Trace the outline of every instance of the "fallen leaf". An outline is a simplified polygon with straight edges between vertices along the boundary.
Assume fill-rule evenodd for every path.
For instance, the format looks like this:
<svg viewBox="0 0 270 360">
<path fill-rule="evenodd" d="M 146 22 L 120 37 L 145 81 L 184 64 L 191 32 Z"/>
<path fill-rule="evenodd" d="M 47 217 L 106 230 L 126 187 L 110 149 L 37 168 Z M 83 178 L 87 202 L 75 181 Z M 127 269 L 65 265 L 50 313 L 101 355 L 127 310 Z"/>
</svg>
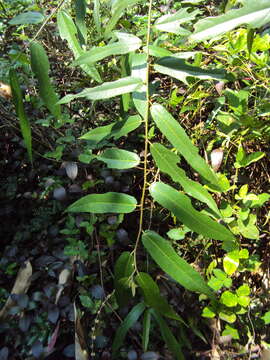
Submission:
<svg viewBox="0 0 270 360">
<path fill-rule="evenodd" d="M 83 329 L 77 312 L 75 302 L 74 304 L 74 308 L 75 328 L 75 359 L 78 360 L 88 360 L 89 358 L 89 353 L 88 355 L 87 347 L 86 343 Z"/>
</svg>

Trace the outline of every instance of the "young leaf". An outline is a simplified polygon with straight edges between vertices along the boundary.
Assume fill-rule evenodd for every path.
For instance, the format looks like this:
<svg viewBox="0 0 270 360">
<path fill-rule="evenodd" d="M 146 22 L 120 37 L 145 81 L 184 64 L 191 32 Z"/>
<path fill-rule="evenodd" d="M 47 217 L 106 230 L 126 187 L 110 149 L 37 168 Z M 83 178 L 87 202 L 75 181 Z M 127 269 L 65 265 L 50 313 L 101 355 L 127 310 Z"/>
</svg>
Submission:
<svg viewBox="0 0 270 360">
<path fill-rule="evenodd" d="M 182 352 L 181 347 L 181 346 L 174 336 L 167 324 L 161 316 L 156 311 L 152 310 L 151 312 L 158 324 L 159 325 L 162 336 L 169 349 L 174 355 L 176 360 L 184 360 L 185 358 Z"/>
<path fill-rule="evenodd" d="M 210 209 L 212 209 L 220 218 L 220 213 L 215 202 L 211 196 L 205 188 L 201 184 L 190 179 L 186 176 L 185 171 L 178 167 L 177 165 L 180 161 L 179 156 L 174 153 L 163 146 L 163 145 L 157 143 L 152 145 L 151 146 L 151 153 L 157 165 L 161 171 L 171 176 L 172 180 L 176 182 L 180 183 L 186 193 L 191 196 L 203 202 L 208 205 Z"/>
<path fill-rule="evenodd" d="M 128 331 L 134 324 L 139 318 L 145 309 L 145 305 L 143 303 L 139 303 L 135 306 L 134 306 L 122 323 L 117 330 L 113 341 L 112 347 L 113 355 L 113 359 L 117 355 L 117 351 L 121 346 Z"/>
<path fill-rule="evenodd" d="M 115 264 L 114 271 L 114 281 L 115 293 L 118 305 L 122 308 L 123 307 L 127 304 L 132 294 L 131 293 L 131 289 L 123 285 L 124 284 L 120 280 L 124 278 L 129 278 L 132 274 L 134 270 L 134 265 L 133 261 L 134 257 L 128 252 L 123 252 L 117 260 Z"/>
<path fill-rule="evenodd" d="M 67 40 L 68 44 L 74 55 L 75 59 L 76 59 L 81 55 L 83 54 L 83 51 L 80 45 L 76 36 L 77 32 L 77 29 L 72 19 L 69 14 L 62 10 L 58 12 L 57 17 L 57 22 L 60 36 L 63 40 Z M 100 83 L 101 79 L 99 74 L 95 67 L 92 64 L 91 66 L 87 65 L 81 65 L 81 68 L 91 77 L 95 80 Z"/>
<path fill-rule="evenodd" d="M 155 70 L 161 73 L 175 78 L 187 84 L 187 77 L 193 77 L 205 80 L 208 79 L 221 80 L 225 80 L 225 71 L 218 69 L 204 69 L 189 64 L 185 62 L 185 60 L 179 58 L 174 56 L 168 56 L 158 60 L 154 66 Z"/>
<path fill-rule="evenodd" d="M 10 69 L 9 74 L 10 84 L 12 93 L 12 97 L 15 105 L 16 113 L 19 119 L 19 122 L 21 131 L 25 144 L 29 158 L 32 164 L 33 159 L 32 156 L 32 143 L 31 126 L 24 109 L 23 101 L 23 97 L 19 83 L 16 71 L 14 69 Z"/>
<path fill-rule="evenodd" d="M 216 37 L 229 31 L 239 26 L 244 24 L 248 24 L 252 28 L 259 28 L 270 22 L 270 5 L 269 0 L 262 0 L 258 1 L 250 0 L 244 0 L 243 3 L 243 7 L 239 9 L 233 9 L 220 16 L 207 18 L 199 21 L 195 24 L 195 30 L 190 37 L 190 41 L 202 41 L 210 39 Z"/>
<path fill-rule="evenodd" d="M 105 126 L 101 126 L 94 129 L 88 132 L 79 138 L 79 139 L 83 139 L 88 140 L 96 144 L 105 139 L 113 138 L 116 140 L 134 130 L 140 126 L 142 121 L 140 116 L 138 115 L 129 116 L 126 120 L 115 122 Z"/>
<path fill-rule="evenodd" d="M 173 310 L 164 297 L 161 296 L 159 289 L 157 285 L 151 277 L 151 276 L 146 273 L 140 272 L 136 277 L 136 281 L 142 290 L 144 295 L 145 303 L 149 306 L 153 308 L 161 314 L 167 317 L 181 322 L 185 324 L 184 320 Z"/>
<path fill-rule="evenodd" d="M 206 295 L 210 298 L 215 301 L 215 296 L 211 289 L 206 283 L 198 272 L 182 258 L 179 256 L 177 254 L 168 241 L 164 239 L 156 233 L 152 231 L 147 231 L 143 234 L 142 239 L 143 244 L 148 252 L 154 260 L 161 268 L 165 272 L 169 275 L 180 284 L 188 290 L 198 292 Z"/>
<path fill-rule="evenodd" d="M 138 86 L 142 84 L 141 79 L 137 78 L 130 77 L 126 77 L 112 82 L 106 82 L 101 85 L 97 86 L 93 88 L 86 88 L 81 92 L 77 94 L 73 94 L 67 95 L 61 99 L 58 103 L 61 104 L 69 103 L 72 100 L 77 98 L 84 97 L 90 100 L 108 99 L 109 98 L 134 91 Z"/>
<path fill-rule="evenodd" d="M 92 64 L 109 56 L 116 55 L 120 55 L 128 53 L 137 50 L 141 45 L 141 40 L 137 37 L 131 34 L 120 32 L 116 32 L 112 33 L 118 38 L 118 41 L 101 47 L 94 47 L 89 51 L 83 53 L 74 63 L 76 65 L 88 64 Z"/>
<path fill-rule="evenodd" d="M 116 148 L 111 148 L 106 150 L 98 156 L 96 156 L 97 159 L 106 163 L 108 168 L 121 169 L 128 169 L 134 167 L 135 167 L 140 163 L 140 159 L 138 155 L 135 153 L 120 149 Z"/>
<path fill-rule="evenodd" d="M 158 29 L 156 30 L 164 31 L 184 36 L 190 34 L 190 31 L 180 27 L 180 24 L 194 20 L 197 15 L 200 14 L 200 10 L 191 11 L 193 12 L 188 12 L 186 8 L 181 8 L 180 10 L 173 14 L 164 15 L 159 18 L 155 23 L 154 28 Z"/>
<path fill-rule="evenodd" d="M 136 78 L 140 78 L 142 81 L 142 85 L 136 89 L 137 90 L 132 93 L 132 98 L 136 109 L 144 119 L 149 108 L 148 107 L 146 96 L 146 84 L 145 86 L 147 75 L 147 55 L 145 54 L 132 54 L 130 57 L 131 65 L 132 73 L 131 71 L 131 76 Z"/>
<path fill-rule="evenodd" d="M 146 352 L 148 348 L 150 331 L 151 321 L 151 314 L 150 309 L 147 309 L 144 314 L 143 322 L 143 326 L 142 343 L 143 351 Z"/>
<path fill-rule="evenodd" d="M 76 16 L 75 20 L 78 32 L 78 34 L 81 45 L 85 45 L 87 42 L 87 29 L 85 21 L 86 11 L 86 0 L 75 0 L 75 12 Z"/>
<path fill-rule="evenodd" d="M 209 238 L 217 240 L 228 241 L 234 241 L 235 239 L 232 233 L 226 228 L 208 216 L 199 212 L 192 206 L 191 201 L 187 196 L 181 193 L 170 186 L 165 184 L 161 182 L 156 182 L 151 185 L 149 190 L 150 190 L 151 195 L 154 199 L 156 201 L 164 207 L 171 211 L 180 221 L 190 229 L 195 232 Z"/>
<path fill-rule="evenodd" d="M 113 192 L 109 192 L 102 194 L 93 194 L 87 195 L 78 200 L 69 206 L 66 211 L 71 212 L 76 212 L 99 213 L 127 213 L 132 212 L 135 208 L 137 203 L 135 198 L 131 196 L 125 194 Z"/>
<path fill-rule="evenodd" d="M 56 103 L 59 99 L 58 96 L 53 88 L 49 75 L 49 61 L 46 53 L 42 45 L 37 42 L 33 42 L 30 46 L 31 60 L 31 67 L 38 81 L 40 95 L 45 105 L 52 114 L 58 119 L 61 117 L 61 107 Z"/>
<path fill-rule="evenodd" d="M 198 150 L 193 144 L 187 135 L 184 130 L 180 125 L 170 114 L 164 107 L 158 104 L 154 104 L 151 108 L 151 114 L 156 124 L 160 130 L 178 151 L 186 160 L 192 168 L 200 174 L 204 179 L 210 183 L 219 187 L 218 180 L 216 175 L 201 156 L 198 154 Z"/>
</svg>

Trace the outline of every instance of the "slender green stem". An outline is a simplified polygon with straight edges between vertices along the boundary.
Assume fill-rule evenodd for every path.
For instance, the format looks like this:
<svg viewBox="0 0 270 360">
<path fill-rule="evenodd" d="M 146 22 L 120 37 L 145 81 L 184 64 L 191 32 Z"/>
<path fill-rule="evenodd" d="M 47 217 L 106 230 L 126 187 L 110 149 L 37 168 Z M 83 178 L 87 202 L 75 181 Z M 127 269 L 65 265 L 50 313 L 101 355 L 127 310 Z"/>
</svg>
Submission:
<svg viewBox="0 0 270 360">
<path fill-rule="evenodd" d="M 143 177 L 143 184 L 140 203 L 140 208 L 139 227 L 136 241 L 135 246 L 133 251 L 134 255 L 134 263 L 135 271 L 137 271 L 136 256 L 137 249 L 139 244 L 141 235 L 143 228 L 144 210 L 145 198 L 147 182 L 147 168 L 148 146 L 148 141 L 149 119 L 150 96 L 149 87 L 149 76 L 150 70 L 149 57 L 150 59 L 149 49 L 151 30 L 152 3 L 153 0 L 149 0 L 148 17 L 147 33 L 146 44 L 146 62 L 147 66 L 146 71 L 146 98 L 147 106 L 144 119 L 144 133 L 145 137 L 144 148 L 144 161 L 143 172 L 144 170 Z"/>
</svg>

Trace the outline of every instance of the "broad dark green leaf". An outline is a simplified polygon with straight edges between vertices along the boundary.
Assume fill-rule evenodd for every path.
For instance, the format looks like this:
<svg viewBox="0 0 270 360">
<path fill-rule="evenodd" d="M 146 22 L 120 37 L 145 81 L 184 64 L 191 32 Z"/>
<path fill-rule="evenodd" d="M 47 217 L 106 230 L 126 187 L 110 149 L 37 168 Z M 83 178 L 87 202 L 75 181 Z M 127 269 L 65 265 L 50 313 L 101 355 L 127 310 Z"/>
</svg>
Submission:
<svg viewBox="0 0 270 360">
<path fill-rule="evenodd" d="M 180 159 L 178 155 L 169 150 L 161 144 L 156 143 L 156 144 L 151 145 L 151 153 L 158 167 L 161 171 L 166 173 L 171 176 L 172 180 L 176 182 L 180 183 L 186 193 L 191 196 L 203 202 L 208 205 L 210 209 L 212 209 L 220 218 L 220 213 L 215 202 L 211 196 L 205 188 L 199 183 L 192 180 L 187 177 L 184 170 L 180 168 L 177 164 L 180 163 Z"/>
<path fill-rule="evenodd" d="M 79 39 L 81 44 L 83 45 L 87 43 L 87 29 L 85 21 L 86 11 L 86 0 L 75 0 L 75 20 L 78 32 Z"/>
<path fill-rule="evenodd" d="M 107 82 L 93 88 L 86 88 L 81 92 L 77 94 L 73 94 L 67 95 L 61 99 L 58 103 L 63 104 L 68 103 L 74 99 L 84 97 L 90 100 L 108 99 L 113 97 L 134 91 L 137 87 L 141 85 L 142 83 L 141 79 L 137 78 L 130 77 L 126 77 L 112 82 Z"/>
<path fill-rule="evenodd" d="M 113 192 L 109 192 L 102 194 L 93 194 L 87 195 L 78 200 L 69 206 L 66 211 L 71 212 L 76 212 L 99 213 L 127 213 L 131 212 L 136 208 L 137 202 L 135 198 L 131 196 L 125 194 Z"/>
<path fill-rule="evenodd" d="M 136 281 L 143 292 L 146 304 L 154 309 L 164 316 L 181 322 L 185 324 L 184 320 L 174 311 L 163 296 L 161 296 L 159 289 L 157 285 L 154 281 L 149 274 L 141 272 L 136 276 Z"/>
<path fill-rule="evenodd" d="M 10 87 L 11 85 L 12 95 L 17 115 L 18 117 L 21 131 L 25 144 L 28 154 L 29 158 L 31 162 L 33 161 L 32 156 L 32 143 L 31 126 L 24 109 L 23 101 L 23 97 L 18 79 L 16 71 L 14 69 L 10 69 L 9 73 Z"/>
<path fill-rule="evenodd" d="M 92 64 L 105 58 L 114 55 L 120 55 L 128 53 L 137 50 L 141 45 L 141 40 L 137 37 L 131 34 L 120 32 L 116 32 L 112 33 L 118 38 L 118 41 L 101 47 L 94 47 L 89 51 L 83 53 L 74 63 L 76 65 L 88 64 Z"/>
<path fill-rule="evenodd" d="M 63 40 L 67 40 L 68 44 L 74 55 L 75 59 L 76 59 L 81 55 L 82 55 L 84 51 L 82 49 L 76 36 L 77 34 L 77 29 L 72 19 L 68 13 L 62 10 L 58 12 L 57 17 L 57 23 L 59 31 L 60 36 Z M 99 74 L 96 68 L 92 65 L 81 65 L 81 68 L 91 77 L 98 82 L 102 82 Z"/>
<path fill-rule="evenodd" d="M 82 139 L 89 140 L 95 144 L 105 139 L 113 138 L 116 140 L 134 130 L 140 126 L 142 121 L 141 117 L 138 115 L 129 116 L 126 120 L 115 122 L 105 126 L 101 126 L 94 129 L 88 132 L 79 138 Z"/>
<path fill-rule="evenodd" d="M 138 155 L 135 153 L 128 151 L 116 148 L 109 148 L 111 149 L 107 149 L 100 155 L 96 156 L 97 159 L 106 163 L 108 168 L 121 169 L 128 169 L 134 167 L 135 167 L 140 163 L 140 159 Z"/>
<path fill-rule="evenodd" d="M 136 90 L 137 91 L 132 92 L 132 98 L 136 109 L 144 119 L 148 110 L 148 107 L 146 95 L 146 85 L 145 85 L 147 77 L 147 55 L 145 54 L 133 54 L 130 56 L 131 68 L 131 73 L 132 77 L 139 78 L 141 79 L 142 83 Z"/>
<path fill-rule="evenodd" d="M 190 41 L 202 41 L 214 38 L 244 24 L 248 25 L 252 28 L 259 28 L 270 22 L 270 5 L 269 0 L 261 0 L 257 1 L 251 0 L 244 0 L 243 3 L 243 7 L 238 9 L 233 9 L 220 16 L 206 18 L 199 21 L 195 24 L 195 30 L 190 37 Z"/>
<path fill-rule="evenodd" d="M 198 78 L 204 80 L 210 79 L 219 80 L 223 80 L 226 78 L 226 74 L 224 70 L 216 69 L 204 69 L 189 64 L 185 62 L 185 60 L 179 58 L 174 56 L 170 56 L 159 59 L 154 66 L 155 70 L 161 73 L 168 75 L 177 79 L 188 85 L 187 77 L 193 77 Z"/>
<path fill-rule="evenodd" d="M 158 104 L 154 104 L 151 108 L 151 114 L 156 124 L 160 130 L 177 150 L 185 159 L 193 169 L 199 173 L 204 179 L 210 183 L 219 187 L 218 180 L 217 176 L 205 161 L 198 153 L 198 149 L 193 144 L 182 127 L 180 125 L 164 107 Z"/>
<path fill-rule="evenodd" d="M 11 19 L 9 22 L 10 25 L 14 25 L 33 24 L 37 24 L 42 22 L 45 18 L 43 14 L 39 12 L 31 11 L 27 12 L 25 12 L 18 15 Z"/>
<path fill-rule="evenodd" d="M 161 333 L 164 340 L 169 349 L 174 355 L 176 360 L 185 360 L 185 358 L 182 352 L 181 346 L 174 336 L 170 329 L 169 328 L 166 322 L 161 316 L 161 315 L 154 310 L 152 310 L 151 313 L 157 322 L 160 328 Z"/>
<path fill-rule="evenodd" d="M 197 271 L 175 252 L 170 243 L 156 233 L 152 231 L 147 231 L 143 234 L 142 239 L 143 244 L 148 252 L 154 260 L 161 268 L 165 272 L 169 275 L 180 284 L 188 290 L 198 292 L 207 295 L 211 299 L 215 301 L 215 295 Z"/>
<path fill-rule="evenodd" d="M 119 281 L 122 279 L 128 279 L 132 274 L 134 270 L 134 256 L 128 252 L 123 252 L 117 260 L 115 264 L 114 271 L 114 283 L 115 293 L 118 305 L 122 307 L 126 306 L 129 300 L 132 295 L 131 293 L 131 289 L 126 286 L 124 286 L 123 282 Z"/>
<path fill-rule="evenodd" d="M 156 201 L 164 207 L 171 211 L 180 221 L 190 229 L 195 232 L 209 238 L 217 240 L 228 241 L 233 241 L 235 240 L 234 236 L 227 228 L 215 221 L 207 215 L 201 213 L 194 208 L 189 197 L 181 193 L 170 186 L 165 184 L 161 182 L 157 182 L 152 184 L 149 189 L 151 194 L 155 201 Z"/>
<path fill-rule="evenodd" d="M 52 85 L 51 80 L 49 76 L 49 61 L 46 53 L 42 45 L 37 42 L 33 42 L 30 46 L 31 62 L 31 67 L 35 75 L 38 80 L 39 92 L 42 99 L 45 105 L 52 114 L 58 119 L 61 117 L 61 107 L 57 102 L 59 98 Z"/>
<path fill-rule="evenodd" d="M 117 355 L 117 350 L 122 346 L 124 339 L 128 331 L 135 323 L 139 318 L 145 309 L 145 305 L 142 303 L 140 303 L 135 306 L 132 309 L 124 320 L 118 328 L 115 335 L 112 346 L 113 356 L 114 359 L 118 354 L 118 359 L 119 357 L 118 353 Z"/>
</svg>

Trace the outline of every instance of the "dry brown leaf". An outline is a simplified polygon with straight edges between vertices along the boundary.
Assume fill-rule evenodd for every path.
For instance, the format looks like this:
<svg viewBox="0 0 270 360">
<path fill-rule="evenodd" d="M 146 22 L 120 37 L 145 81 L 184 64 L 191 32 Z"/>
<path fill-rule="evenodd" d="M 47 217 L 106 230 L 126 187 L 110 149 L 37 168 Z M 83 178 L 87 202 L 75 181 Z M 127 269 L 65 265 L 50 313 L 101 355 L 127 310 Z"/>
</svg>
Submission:
<svg viewBox="0 0 270 360">
<path fill-rule="evenodd" d="M 212 151 L 210 157 L 211 155 L 211 165 L 214 171 L 217 172 L 220 167 L 222 163 L 223 157 L 223 150 L 220 148 L 219 148 Z"/>
<path fill-rule="evenodd" d="M 56 295 L 55 304 L 57 304 L 61 295 L 65 285 L 68 281 L 69 278 L 71 274 L 71 270 L 67 269 L 64 269 L 60 272 L 58 282 L 59 287 L 58 291 Z"/>
<path fill-rule="evenodd" d="M 12 94 L 10 85 L 4 83 L 0 81 L 0 96 L 8 100 L 12 98 Z"/>
<path fill-rule="evenodd" d="M 89 360 L 90 358 L 88 352 L 83 329 L 77 312 L 75 302 L 74 305 L 74 309 L 75 329 L 75 359 L 78 360 Z"/>
<path fill-rule="evenodd" d="M 261 355 L 260 360 L 270 360 L 270 349 L 268 349 L 264 348 L 261 353 Z"/>
<path fill-rule="evenodd" d="M 30 285 L 31 281 L 32 271 L 32 267 L 30 261 L 27 261 L 19 270 L 18 274 L 13 287 L 11 291 L 11 294 L 26 294 Z M 7 314 L 8 310 L 13 306 L 14 302 L 11 298 L 12 297 L 9 297 L 6 302 L 4 306 L 0 312 L 0 318 L 4 318 Z"/>
</svg>

